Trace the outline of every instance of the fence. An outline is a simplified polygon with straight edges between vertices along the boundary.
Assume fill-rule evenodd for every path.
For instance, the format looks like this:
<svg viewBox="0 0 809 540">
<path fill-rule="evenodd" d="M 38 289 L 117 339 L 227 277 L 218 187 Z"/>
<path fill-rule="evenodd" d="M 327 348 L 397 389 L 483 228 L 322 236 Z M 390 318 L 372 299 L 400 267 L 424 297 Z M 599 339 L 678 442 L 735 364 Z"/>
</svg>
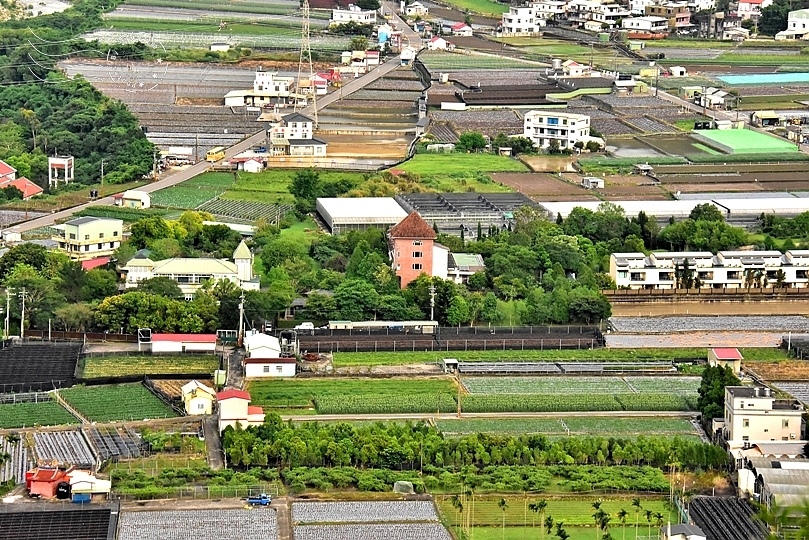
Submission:
<svg viewBox="0 0 809 540">
<path fill-rule="evenodd" d="M 603 346 L 596 338 L 584 339 L 577 339 L 492 339 L 474 340 L 470 339 L 448 340 L 408 340 L 372 341 L 346 340 L 320 341 L 307 343 L 305 352 L 329 352 L 333 353 L 346 352 L 426 352 L 486 350 L 551 350 L 574 349 L 593 349 Z"/>
<path fill-rule="evenodd" d="M 36 330 L 26 330 L 25 337 L 28 340 L 57 341 L 79 341 L 83 342 L 90 341 L 118 342 L 127 343 L 137 343 L 137 336 L 133 334 L 125 334 L 101 332 L 96 333 L 88 332 L 74 332 L 58 331 Z"/>
<path fill-rule="evenodd" d="M 24 392 L 20 393 L 10 393 L 0 394 L 0 404 L 29 403 L 49 402 L 53 400 L 53 396 L 49 393 L 45 392 Z"/>
<path fill-rule="evenodd" d="M 142 500 L 146 494 L 146 498 L 154 499 L 163 498 L 198 499 L 239 498 L 246 498 L 252 496 L 257 496 L 263 493 L 273 496 L 277 496 L 279 492 L 278 484 L 260 484 L 249 486 L 224 486 L 217 485 L 173 487 L 157 487 L 149 492 L 120 493 L 114 492 L 114 496 L 122 500 Z"/>
</svg>

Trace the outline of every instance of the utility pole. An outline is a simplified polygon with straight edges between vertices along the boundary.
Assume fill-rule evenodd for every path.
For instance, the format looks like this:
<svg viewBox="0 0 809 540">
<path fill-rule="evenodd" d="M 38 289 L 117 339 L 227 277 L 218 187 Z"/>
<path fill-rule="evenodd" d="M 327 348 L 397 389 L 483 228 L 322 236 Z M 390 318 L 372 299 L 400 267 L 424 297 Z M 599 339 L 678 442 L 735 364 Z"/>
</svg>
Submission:
<svg viewBox="0 0 809 540">
<path fill-rule="evenodd" d="M 241 346 L 243 342 L 244 334 L 244 304 L 245 296 L 243 290 L 240 296 L 239 311 L 238 341 L 238 345 Z"/>
<path fill-rule="evenodd" d="M 18 295 L 21 300 L 21 318 L 20 337 L 21 341 L 24 337 L 24 332 L 25 310 L 25 304 L 26 290 L 24 287 L 19 291 Z"/>
<path fill-rule="evenodd" d="M 155 181 L 158 179 L 157 168 L 157 160 L 158 150 L 155 148 L 153 152 L 153 181 Z"/>
<path fill-rule="evenodd" d="M 10 331 L 10 294 L 14 293 L 13 289 L 8 289 L 7 287 L 6 292 L 6 309 L 5 318 L 4 335 L 4 339 L 8 339 Z"/>
<path fill-rule="evenodd" d="M 105 161 L 103 158 L 101 161 L 101 173 L 100 182 L 101 186 L 100 187 L 100 196 L 103 197 L 104 177 L 104 169 Z"/>
<path fill-rule="evenodd" d="M 431 284 L 429 289 L 430 295 L 430 309 L 431 307 L 430 316 L 430 320 L 433 321 L 435 320 L 434 312 L 435 304 L 435 286 Z"/>
</svg>

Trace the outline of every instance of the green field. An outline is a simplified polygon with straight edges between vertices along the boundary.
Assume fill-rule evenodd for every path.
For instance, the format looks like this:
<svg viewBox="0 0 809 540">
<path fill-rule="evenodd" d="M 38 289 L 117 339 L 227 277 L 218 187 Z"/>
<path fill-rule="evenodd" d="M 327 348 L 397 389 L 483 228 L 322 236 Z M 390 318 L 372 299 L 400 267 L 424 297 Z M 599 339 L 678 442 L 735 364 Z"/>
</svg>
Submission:
<svg viewBox="0 0 809 540">
<path fill-rule="evenodd" d="M 528 167 L 516 159 L 487 153 L 470 154 L 460 153 L 450 153 L 448 154 L 418 154 L 409 160 L 397 166 L 396 168 L 422 175 L 443 175 L 464 174 L 473 171 L 482 173 L 501 172 L 528 172 Z"/>
<path fill-rule="evenodd" d="M 539 515 L 532 512 L 527 506 L 539 499 L 535 497 L 505 497 L 507 506 L 504 512 L 499 505 L 500 497 L 476 497 L 474 503 L 467 501 L 468 510 L 472 512 L 471 519 L 475 526 L 494 527 L 502 534 L 502 521 L 505 513 L 506 533 L 512 527 L 531 527 L 535 519 L 538 524 L 531 539 L 540 537 Z M 598 498 L 587 499 L 569 498 L 565 497 L 560 499 L 546 499 L 545 517 L 552 516 L 556 522 L 562 521 L 565 525 L 576 526 L 590 526 L 590 538 L 594 538 L 596 531 L 592 526 L 594 509 L 592 505 Z M 634 533 L 635 510 L 630 499 L 620 499 L 606 500 L 602 499 L 600 509 L 614 517 L 610 529 L 615 539 L 620 538 L 622 527 L 616 515 L 622 508 L 629 514 L 626 519 L 627 535 Z M 641 499 L 642 509 L 637 517 L 640 523 L 639 534 L 645 536 L 647 523 L 645 517 L 645 510 L 663 514 L 665 522 L 671 519 L 676 520 L 673 513 L 670 516 L 666 501 L 655 499 Z M 458 524 L 459 512 L 452 506 L 450 497 L 442 498 L 438 501 L 440 511 L 453 529 Z M 478 539 L 476 528 L 474 535 Z M 653 523 L 652 528 L 654 533 L 655 528 Z"/>
<path fill-rule="evenodd" d="M 440 394 L 452 395 L 456 391 L 452 381 L 448 379 L 387 379 L 324 378 L 320 379 L 307 379 L 250 381 L 248 388 L 252 398 L 252 404 L 267 407 L 290 408 L 311 408 L 315 399 L 348 399 L 356 397 L 385 398 L 394 398 L 398 396 L 428 396 L 433 397 Z"/>
<path fill-rule="evenodd" d="M 219 365 L 218 359 L 214 356 L 194 356 L 171 356 L 167 357 L 155 356 L 133 356 L 91 357 L 85 358 L 84 363 L 83 377 L 87 379 L 137 375 L 202 374 L 211 374 Z"/>
<path fill-rule="evenodd" d="M 441 0 L 446 4 L 453 6 L 464 12 L 468 11 L 483 15 L 491 15 L 499 17 L 503 13 L 507 12 L 509 8 L 507 4 L 503 4 L 487 0 Z"/>
<path fill-rule="evenodd" d="M 169 21 L 165 20 L 137 18 L 129 19 L 122 17 L 116 17 L 108 20 L 114 29 L 119 31 L 158 32 L 173 32 L 213 34 L 220 33 L 220 19 L 188 21 L 176 20 Z M 300 36 L 300 31 L 298 27 L 284 24 L 250 23 L 246 21 L 226 24 L 227 33 L 245 36 L 256 35 L 261 36 L 269 34 L 277 35 Z"/>
<path fill-rule="evenodd" d="M 60 391 L 61 396 L 82 415 L 95 422 L 104 422 L 124 420 L 137 420 L 173 417 L 178 415 L 139 383 L 98 386 L 79 386 Z"/>
<path fill-rule="evenodd" d="M 30 403 L 0 404 L 0 429 L 5 429 L 27 427 L 38 425 L 47 426 L 79 423 L 77 419 L 55 401 L 46 401 L 48 402 Z"/>
<path fill-rule="evenodd" d="M 652 394 L 670 392 L 681 394 L 696 394 L 701 379 L 694 377 L 645 377 L 571 376 L 497 377 L 462 377 L 462 383 L 471 394 L 552 394 L 556 395 L 579 394 L 595 394 L 604 393 L 617 394 L 648 393 Z"/>
<path fill-rule="evenodd" d="M 669 348 L 664 349 L 584 349 L 505 351 L 459 351 L 437 352 L 386 352 L 364 353 L 341 352 L 334 354 L 334 365 L 338 367 L 358 366 L 394 365 L 425 363 L 439 363 L 442 358 L 456 358 L 463 361 L 537 360 L 552 361 L 590 361 L 594 362 L 635 361 L 650 361 L 684 359 L 707 359 L 707 351 L 701 348 Z M 772 360 L 783 360 L 789 358 L 782 349 L 753 348 L 741 350 L 746 361 Z"/>
<path fill-rule="evenodd" d="M 234 184 L 234 176 L 230 173 L 213 172 L 215 173 L 205 173 L 174 186 L 152 193 L 152 205 L 184 209 L 194 209 L 224 192 Z"/>
<path fill-rule="evenodd" d="M 695 428 L 688 420 L 680 418 L 611 417 L 578 417 L 572 416 L 561 418 L 510 418 L 488 419 L 473 418 L 465 419 L 440 420 L 436 422 L 437 428 L 446 433 L 463 434 L 484 433 L 521 434 L 529 433 L 567 435 L 579 434 L 616 436 L 631 435 L 677 435 L 690 436 L 696 434 Z"/>
</svg>

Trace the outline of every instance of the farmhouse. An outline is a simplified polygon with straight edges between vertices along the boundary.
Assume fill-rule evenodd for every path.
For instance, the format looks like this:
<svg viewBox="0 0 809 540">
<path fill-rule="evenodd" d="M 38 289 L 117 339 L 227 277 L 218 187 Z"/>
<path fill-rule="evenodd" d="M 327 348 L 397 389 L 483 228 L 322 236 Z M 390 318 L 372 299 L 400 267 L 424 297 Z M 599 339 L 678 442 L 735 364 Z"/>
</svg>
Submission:
<svg viewBox="0 0 809 540">
<path fill-rule="evenodd" d="M 251 426 L 260 425 L 264 422 L 265 414 L 262 407 L 254 406 L 249 405 L 251 398 L 249 393 L 245 391 L 233 388 L 229 388 L 221 392 L 217 393 L 216 397 L 218 406 L 218 426 L 220 432 L 229 426 L 234 427 L 238 425 L 244 428 Z"/>
<path fill-rule="evenodd" d="M 402 13 L 408 17 L 425 17 L 428 13 L 428 8 L 421 3 L 417 1 L 411 3 L 406 5 L 403 0 L 400 3 L 400 13 Z"/>
<path fill-rule="evenodd" d="M 712 367 L 730 367 L 733 373 L 737 375 L 741 374 L 741 363 L 743 357 L 739 350 L 735 348 L 715 348 L 708 351 L 708 364 Z"/>
<path fill-rule="evenodd" d="M 204 258 L 175 258 L 158 261 L 153 261 L 147 257 L 134 257 L 121 269 L 125 279 L 124 288 L 136 288 L 140 281 L 157 277 L 167 277 L 177 282 L 186 299 L 190 300 L 203 283 L 207 280 L 227 280 L 237 285 L 244 290 L 259 290 L 259 278 L 253 275 L 252 267 L 253 263 L 253 255 L 243 240 L 236 249 L 233 256 L 234 263 L 224 259 Z"/>
<path fill-rule="evenodd" d="M 332 15 L 330 21 L 330 25 L 335 25 L 344 24 L 350 22 L 354 22 L 360 24 L 376 24 L 377 20 L 376 11 L 372 10 L 365 10 L 353 4 L 349 4 L 347 9 L 336 8 L 332 9 Z"/>
<path fill-rule="evenodd" d="M 776 34 L 775 40 L 793 40 L 798 39 L 802 40 L 809 39 L 809 9 L 801 9 L 788 12 L 787 29 Z"/>
<path fill-rule="evenodd" d="M 415 210 L 389 230 L 388 236 L 392 269 L 400 279 L 400 286 L 404 288 L 421 274 L 447 279 L 448 269 L 449 248 L 435 242 L 437 235 L 433 229 Z"/>
<path fill-rule="evenodd" d="M 52 226 L 58 233 L 51 238 L 57 242 L 58 248 L 67 253 L 73 260 L 84 260 L 112 254 L 120 245 L 122 239 L 123 221 L 118 219 L 91 217 L 83 217 L 69 220 L 63 224 Z"/>
<path fill-rule="evenodd" d="M 279 76 L 277 71 L 264 71 L 262 67 L 258 67 L 255 73 L 253 88 L 249 90 L 234 90 L 227 93 L 224 97 L 225 106 L 232 107 L 248 106 L 257 107 L 268 105 L 286 105 L 287 101 L 292 95 L 292 88 L 294 84 L 294 77 Z"/>
<path fill-rule="evenodd" d="M 216 344 L 217 338 L 215 334 L 158 334 L 156 333 L 151 335 L 151 354 L 170 353 L 199 352 L 205 352 L 214 353 L 216 350 Z"/>
<path fill-rule="evenodd" d="M 115 205 L 127 208 L 141 208 L 145 209 L 150 207 L 151 202 L 150 195 L 146 192 L 135 190 L 128 190 L 121 194 L 117 194 L 113 197 Z"/>
<path fill-rule="evenodd" d="M 809 284 L 809 250 L 792 250 L 782 254 L 778 251 L 720 251 L 715 255 L 710 252 L 663 252 L 646 255 L 642 253 L 615 253 L 610 256 L 610 274 L 617 286 L 635 289 L 669 289 L 678 288 L 676 270 L 687 264 L 694 281 L 693 288 L 723 288 L 732 289 L 782 286 L 788 288 L 806 288 Z"/>
<path fill-rule="evenodd" d="M 195 380 L 193 380 L 183 385 L 181 389 L 182 398 L 184 405 L 184 409 L 187 415 L 207 415 L 212 413 L 213 405 L 216 395 L 215 390 Z"/>
<path fill-rule="evenodd" d="M 22 194 L 23 200 L 28 200 L 33 197 L 42 193 L 43 189 L 32 181 L 24 177 L 16 177 L 16 170 L 5 162 L 0 160 L 0 189 L 11 187 L 17 188 Z"/>
<path fill-rule="evenodd" d="M 245 372 L 245 377 L 250 378 L 275 377 L 294 377 L 296 373 L 297 360 L 293 357 L 283 358 L 251 358 L 244 358 Z"/>
<path fill-rule="evenodd" d="M 473 31 L 472 27 L 462 22 L 457 22 L 455 23 L 445 23 L 442 27 L 442 32 L 447 34 L 451 34 L 457 36 L 463 36 L 468 37 L 473 35 Z"/>
<path fill-rule="evenodd" d="M 293 113 L 282 117 L 280 122 L 269 130 L 269 135 L 271 146 L 270 153 L 274 156 L 326 156 L 327 148 L 327 143 L 313 136 L 313 119 L 298 113 Z"/>
<path fill-rule="evenodd" d="M 547 148 L 552 145 L 552 141 L 556 141 L 558 148 L 563 149 L 571 148 L 578 142 L 586 143 L 593 140 L 603 146 L 603 140 L 590 136 L 590 117 L 586 115 L 549 111 L 531 111 L 525 114 L 523 136 L 533 141 L 534 145 L 539 148 Z"/>
<path fill-rule="evenodd" d="M 802 423 L 803 407 L 797 400 L 776 398 L 768 387 L 733 386 L 725 388 L 724 418 L 721 422 L 721 436 L 729 452 L 737 458 L 741 456 L 740 451 L 753 444 L 766 443 L 773 441 L 797 442 L 803 440 L 803 428 Z"/>
<path fill-rule="evenodd" d="M 316 202 L 316 211 L 333 235 L 338 234 L 351 230 L 364 230 L 370 228 L 386 229 L 392 225 L 398 223 L 407 216 L 407 212 L 398 204 L 394 198 L 380 197 L 365 197 L 361 198 L 318 198 Z"/>
<path fill-rule="evenodd" d="M 441 36 L 433 36 L 427 43 L 427 50 L 454 50 L 455 46 L 451 43 L 447 41 Z"/>
</svg>

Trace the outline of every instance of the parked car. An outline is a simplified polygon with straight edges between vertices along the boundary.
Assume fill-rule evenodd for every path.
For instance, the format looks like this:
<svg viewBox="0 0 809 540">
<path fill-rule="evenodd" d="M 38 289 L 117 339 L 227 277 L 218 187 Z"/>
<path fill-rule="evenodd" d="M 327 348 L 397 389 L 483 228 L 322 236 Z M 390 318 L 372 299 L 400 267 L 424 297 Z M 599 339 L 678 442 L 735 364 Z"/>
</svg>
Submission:
<svg viewBox="0 0 809 540">
<path fill-rule="evenodd" d="M 298 325 L 294 326 L 294 330 L 302 331 L 312 331 L 316 328 L 312 322 L 303 322 Z"/>
</svg>

